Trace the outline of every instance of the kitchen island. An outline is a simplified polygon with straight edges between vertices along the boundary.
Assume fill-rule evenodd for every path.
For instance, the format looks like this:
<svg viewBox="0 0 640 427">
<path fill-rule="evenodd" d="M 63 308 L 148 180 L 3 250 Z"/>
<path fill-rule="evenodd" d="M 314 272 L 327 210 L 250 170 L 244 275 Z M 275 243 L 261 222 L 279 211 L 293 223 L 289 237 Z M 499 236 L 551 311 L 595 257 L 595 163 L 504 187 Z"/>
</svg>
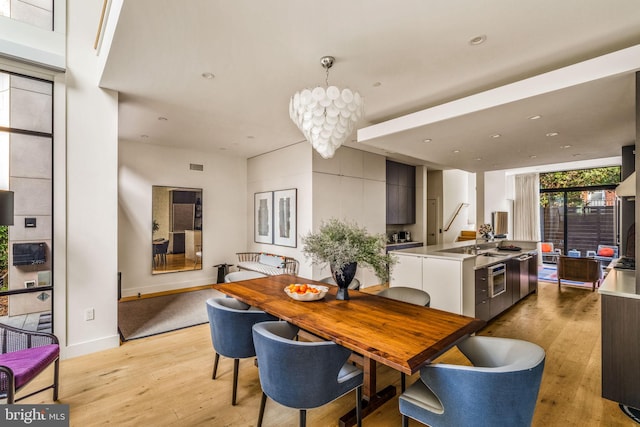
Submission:
<svg viewBox="0 0 640 427">
<path fill-rule="evenodd" d="M 406 286 L 424 290 L 431 295 L 431 307 L 484 320 L 489 320 L 508 308 L 537 288 L 537 242 L 529 241 L 499 240 L 493 241 L 477 240 L 427 246 L 394 251 L 390 251 L 398 260 L 391 273 L 390 286 Z"/>
</svg>

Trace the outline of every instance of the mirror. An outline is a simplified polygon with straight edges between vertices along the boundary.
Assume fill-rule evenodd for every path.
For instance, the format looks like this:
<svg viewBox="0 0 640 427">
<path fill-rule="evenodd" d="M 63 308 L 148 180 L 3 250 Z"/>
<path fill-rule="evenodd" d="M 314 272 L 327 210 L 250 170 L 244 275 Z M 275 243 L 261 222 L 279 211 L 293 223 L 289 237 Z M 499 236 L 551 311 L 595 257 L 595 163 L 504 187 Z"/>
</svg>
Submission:
<svg viewBox="0 0 640 427">
<path fill-rule="evenodd" d="M 202 269 L 202 214 L 202 189 L 194 188 L 159 186 L 152 186 L 152 274 L 197 270 Z"/>
<path fill-rule="evenodd" d="M 492 219 L 493 223 L 493 228 L 495 237 L 503 237 L 507 235 L 508 231 L 508 212 L 502 212 L 498 211 L 492 213 L 493 217 Z"/>
</svg>

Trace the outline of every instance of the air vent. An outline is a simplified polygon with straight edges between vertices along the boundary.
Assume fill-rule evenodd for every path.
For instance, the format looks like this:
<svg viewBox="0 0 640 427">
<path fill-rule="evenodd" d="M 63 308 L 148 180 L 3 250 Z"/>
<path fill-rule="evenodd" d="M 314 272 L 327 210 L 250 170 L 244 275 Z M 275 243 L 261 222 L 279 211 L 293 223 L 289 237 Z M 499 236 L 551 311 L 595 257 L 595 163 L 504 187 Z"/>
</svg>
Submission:
<svg viewBox="0 0 640 427">
<path fill-rule="evenodd" d="M 190 166 L 190 170 L 201 171 L 203 171 L 203 165 L 201 164 L 195 164 L 191 163 Z"/>
</svg>

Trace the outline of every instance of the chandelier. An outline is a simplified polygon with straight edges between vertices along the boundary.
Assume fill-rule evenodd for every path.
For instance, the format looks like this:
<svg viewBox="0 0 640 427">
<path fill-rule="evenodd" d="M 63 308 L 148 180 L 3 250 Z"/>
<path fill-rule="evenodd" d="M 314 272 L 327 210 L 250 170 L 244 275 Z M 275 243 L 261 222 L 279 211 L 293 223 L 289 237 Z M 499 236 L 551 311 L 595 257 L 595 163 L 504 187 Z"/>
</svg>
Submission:
<svg viewBox="0 0 640 427">
<path fill-rule="evenodd" d="M 290 101 L 289 109 L 291 118 L 319 154 L 325 159 L 332 158 L 336 149 L 340 147 L 352 133 L 356 122 L 363 116 L 363 100 L 360 94 L 347 88 L 341 90 L 335 86 L 329 86 L 328 81 L 329 70 L 336 59 L 331 56 L 325 56 L 319 61 L 326 71 L 326 89 L 322 87 L 316 87 L 312 89 L 304 89 L 293 96 Z"/>
</svg>

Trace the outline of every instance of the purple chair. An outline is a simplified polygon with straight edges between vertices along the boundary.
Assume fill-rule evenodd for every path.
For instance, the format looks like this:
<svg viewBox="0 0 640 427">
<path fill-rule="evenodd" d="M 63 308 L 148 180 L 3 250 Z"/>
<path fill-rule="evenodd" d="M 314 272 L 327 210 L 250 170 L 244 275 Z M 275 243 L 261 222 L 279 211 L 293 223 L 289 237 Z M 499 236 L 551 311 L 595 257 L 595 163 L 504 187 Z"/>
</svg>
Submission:
<svg viewBox="0 0 640 427">
<path fill-rule="evenodd" d="M 24 330 L 0 324 L 0 398 L 6 398 L 9 405 L 46 390 L 53 389 L 53 400 L 57 402 L 58 396 L 59 374 L 59 345 L 57 337 L 53 334 Z M 54 379 L 53 384 L 16 399 L 16 392 L 20 390 L 52 364 L 54 362 Z"/>
</svg>

